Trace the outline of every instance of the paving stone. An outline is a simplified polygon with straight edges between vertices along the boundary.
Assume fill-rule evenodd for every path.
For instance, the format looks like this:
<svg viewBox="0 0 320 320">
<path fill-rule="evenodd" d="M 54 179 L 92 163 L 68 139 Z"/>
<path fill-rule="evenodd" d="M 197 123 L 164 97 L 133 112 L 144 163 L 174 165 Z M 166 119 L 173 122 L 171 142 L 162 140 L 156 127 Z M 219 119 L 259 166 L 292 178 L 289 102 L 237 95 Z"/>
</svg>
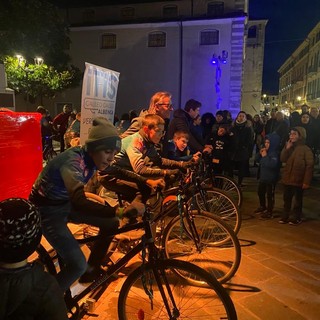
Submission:
<svg viewBox="0 0 320 320">
<path fill-rule="evenodd" d="M 312 291 L 317 294 L 320 294 L 320 284 L 318 280 L 317 280 L 311 275 L 307 272 L 303 272 L 299 269 L 297 269 L 294 265 L 290 265 L 274 259 L 270 258 L 271 259 L 265 260 L 263 262 L 265 266 L 269 267 L 275 272 L 285 278 L 290 279 L 295 282 L 299 283 L 301 285 L 306 289 Z M 318 267 L 319 269 L 319 264 Z"/>
<path fill-rule="evenodd" d="M 267 281 L 264 285 L 265 292 L 276 298 L 285 305 L 292 310 L 294 310 L 300 314 L 306 319 L 310 320 L 314 320 L 319 319 L 319 314 L 320 298 L 319 294 L 315 294 L 309 290 L 306 290 L 306 288 L 301 286 L 297 278 L 297 281 L 292 281 L 294 280 L 281 276 L 277 277 Z M 293 319 L 288 317 L 287 319 Z"/>
<path fill-rule="evenodd" d="M 287 305 L 282 303 L 272 296 L 264 292 L 263 292 L 258 295 L 249 297 L 239 302 L 241 304 L 248 310 L 262 320 L 284 320 L 288 319 L 293 320 L 305 320 L 306 318 L 302 316 L 294 310 L 290 309 Z M 246 320 L 244 319 L 239 318 L 239 320 Z"/>
</svg>

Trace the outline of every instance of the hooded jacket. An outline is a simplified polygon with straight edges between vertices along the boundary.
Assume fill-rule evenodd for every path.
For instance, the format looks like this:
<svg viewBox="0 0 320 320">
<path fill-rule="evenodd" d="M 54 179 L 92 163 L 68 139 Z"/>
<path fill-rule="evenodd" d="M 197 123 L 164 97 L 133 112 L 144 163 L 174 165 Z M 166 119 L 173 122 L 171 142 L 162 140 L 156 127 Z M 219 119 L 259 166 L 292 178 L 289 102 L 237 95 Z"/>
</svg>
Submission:
<svg viewBox="0 0 320 320">
<path fill-rule="evenodd" d="M 62 320 L 67 319 L 67 312 L 62 292 L 53 276 L 45 272 L 43 268 L 40 264 L 29 264 L 25 267 L 17 269 L 4 269 L 0 268 L 0 285 L 1 289 L 0 310 L 0 319 L 11 320 Z"/>
<path fill-rule="evenodd" d="M 278 149 L 281 138 L 277 133 L 273 133 L 266 136 L 266 140 L 269 140 L 270 144 L 269 148 L 265 157 L 261 157 L 260 153 L 259 153 L 256 161 L 260 163 L 258 173 L 259 171 L 259 178 L 260 182 L 269 183 L 276 183 L 279 177 L 280 165 L 279 153 Z"/>
<path fill-rule="evenodd" d="M 304 128 L 300 127 L 296 127 L 292 129 L 299 132 L 300 137 L 298 141 L 294 143 L 292 147 L 286 150 L 286 146 L 282 149 L 280 157 L 281 162 L 285 163 L 285 165 L 282 174 L 282 184 L 289 185 L 301 187 L 304 184 L 309 186 L 311 182 L 313 174 L 314 159 L 313 154 L 310 148 L 305 144 L 306 132 Z"/>
</svg>

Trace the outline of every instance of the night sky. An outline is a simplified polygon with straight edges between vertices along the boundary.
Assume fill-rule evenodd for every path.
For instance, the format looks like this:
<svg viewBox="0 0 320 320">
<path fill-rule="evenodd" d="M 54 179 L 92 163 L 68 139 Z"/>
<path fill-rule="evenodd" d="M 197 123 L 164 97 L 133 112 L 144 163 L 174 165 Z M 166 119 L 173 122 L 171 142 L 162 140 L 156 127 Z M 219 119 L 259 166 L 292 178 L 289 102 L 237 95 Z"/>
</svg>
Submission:
<svg viewBox="0 0 320 320">
<path fill-rule="evenodd" d="M 279 68 L 293 52 L 303 41 L 320 20 L 320 0 L 250 0 L 249 5 L 249 15 L 250 19 L 269 19 L 266 28 L 265 51 L 263 81 L 263 93 L 270 94 L 277 94 L 279 78 L 277 71 Z"/>
</svg>

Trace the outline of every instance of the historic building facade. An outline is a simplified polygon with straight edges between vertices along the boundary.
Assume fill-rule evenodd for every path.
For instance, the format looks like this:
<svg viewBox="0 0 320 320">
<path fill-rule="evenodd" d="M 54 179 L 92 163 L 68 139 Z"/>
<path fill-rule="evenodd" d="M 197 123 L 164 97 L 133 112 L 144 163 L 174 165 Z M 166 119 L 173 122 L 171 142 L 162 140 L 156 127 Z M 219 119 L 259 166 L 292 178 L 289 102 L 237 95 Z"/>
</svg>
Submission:
<svg viewBox="0 0 320 320">
<path fill-rule="evenodd" d="M 306 104 L 319 107 L 320 103 L 320 21 L 308 35 L 304 41 L 299 46 L 290 56 L 279 69 L 279 103 L 281 107 L 292 111 L 300 108 L 302 104 Z"/>
</svg>

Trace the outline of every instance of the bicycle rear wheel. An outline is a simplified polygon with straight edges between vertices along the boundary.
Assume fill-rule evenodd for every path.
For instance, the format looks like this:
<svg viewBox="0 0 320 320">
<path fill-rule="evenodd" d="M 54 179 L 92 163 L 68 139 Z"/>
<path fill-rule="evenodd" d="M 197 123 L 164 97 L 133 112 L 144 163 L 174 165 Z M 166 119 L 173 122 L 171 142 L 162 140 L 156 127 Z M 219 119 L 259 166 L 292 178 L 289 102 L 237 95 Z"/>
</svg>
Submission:
<svg viewBox="0 0 320 320">
<path fill-rule="evenodd" d="M 224 192 L 222 190 L 209 188 L 202 188 L 204 189 L 194 195 L 194 199 L 190 199 L 188 203 L 189 207 L 194 200 L 200 210 L 209 212 L 214 214 L 218 216 L 228 224 L 230 225 L 236 234 L 239 232 L 241 226 L 242 218 L 238 207 L 228 195 Z"/>
<path fill-rule="evenodd" d="M 160 260 L 152 264 L 148 263 L 141 266 L 132 272 L 126 280 L 121 289 L 118 302 L 118 315 L 120 320 L 132 320 L 141 319 L 148 320 L 201 319 L 205 320 L 226 319 L 237 319 L 236 311 L 231 299 L 223 287 L 209 273 L 194 265 L 183 261 L 173 260 Z M 182 277 L 178 274 L 187 274 L 191 277 L 198 278 L 207 283 L 207 287 L 192 286 Z M 146 291 L 152 292 L 152 296 L 151 301 L 149 296 Z M 164 291 L 162 296 L 160 290 Z M 168 286 L 164 285 L 167 281 Z"/>
<path fill-rule="evenodd" d="M 213 178 L 207 179 L 205 180 L 205 184 L 212 187 L 220 189 L 227 193 L 237 205 L 240 209 L 242 202 L 243 197 L 241 189 L 235 181 L 231 178 L 227 176 L 223 175 L 214 175 Z"/>
<path fill-rule="evenodd" d="M 191 231 L 187 216 L 183 218 L 181 227 L 181 219 L 179 216 L 172 219 L 165 229 L 163 237 L 163 246 L 166 257 L 170 259 L 176 259 L 190 262 L 204 269 L 217 279 L 220 283 L 224 283 L 232 278 L 235 274 L 240 264 L 241 256 L 241 249 L 239 241 L 231 227 L 218 217 L 210 213 L 202 211 L 198 212 L 194 211 L 190 222 L 196 233 L 199 237 L 198 241 Z M 188 279 L 191 284 L 204 285 L 196 279 Z"/>
</svg>

